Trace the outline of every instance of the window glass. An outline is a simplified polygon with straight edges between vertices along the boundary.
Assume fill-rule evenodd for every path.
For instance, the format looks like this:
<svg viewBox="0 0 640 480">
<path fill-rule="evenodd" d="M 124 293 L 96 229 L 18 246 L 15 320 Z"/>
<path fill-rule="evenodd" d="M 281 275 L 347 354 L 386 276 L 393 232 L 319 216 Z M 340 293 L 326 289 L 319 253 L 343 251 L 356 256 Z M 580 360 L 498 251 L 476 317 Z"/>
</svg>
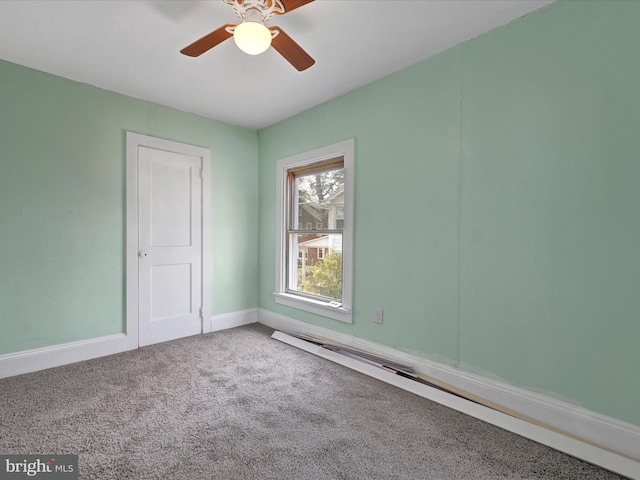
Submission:
<svg viewBox="0 0 640 480">
<path fill-rule="evenodd" d="M 290 253 L 286 254 L 289 262 L 287 283 L 289 292 L 312 296 L 316 295 L 332 301 L 342 301 L 342 242 L 344 211 L 344 176 L 343 159 L 339 157 L 301 168 L 288 170 L 289 184 L 291 188 L 289 211 L 290 224 L 288 228 L 288 252 L 304 252 L 303 256 L 297 255 L 295 259 Z M 323 233 L 312 233 L 314 224 L 315 230 Z"/>
<path fill-rule="evenodd" d="M 297 225 L 302 226 L 308 230 L 312 229 L 315 224 L 315 230 L 336 229 L 338 220 L 343 220 L 344 192 L 344 168 L 336 168 L 328 171 L 298 175 L 293 172 L 295 179 L 295 193 L 297 200 Z"/>
<path fill-rule="evenodd" d="M 289 270 L 294 270 L 290 276 L 288 290 L 294 292 L 321 296 L 333 300 L 342 300 L 342 279 L 343 275 L 342 260 L 342 234 L 304 234 L 290 233 L 290 243 L 305 253 L 302 257 L 297 256 L 295 268 Z"/>
</svg>

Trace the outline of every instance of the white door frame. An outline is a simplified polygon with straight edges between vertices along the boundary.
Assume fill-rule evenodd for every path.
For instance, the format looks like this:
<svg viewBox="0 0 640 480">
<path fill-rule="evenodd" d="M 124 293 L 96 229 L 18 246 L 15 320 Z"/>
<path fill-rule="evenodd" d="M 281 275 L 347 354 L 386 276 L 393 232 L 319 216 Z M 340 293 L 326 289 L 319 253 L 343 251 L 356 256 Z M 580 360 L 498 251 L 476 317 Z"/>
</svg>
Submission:
<svg viewBox="0 0 640 480">
<path fill-rule="evenodd" d="M 127 350 L 137 349 L 139 344 L 138 332 L 139 320 L 139 267 L 138 252 L 139 245 L 138 190 L 138 148 L 143 147 L 162 150 L 202 158 L 202 263 L 201 267 L 202 277 L 202 333 L 209 333 L 211 329 L 212 277 L 211 222 L 211 155 L 209 149 L 126 131 L 126 294 L 126 326 Z"/>
</svg>

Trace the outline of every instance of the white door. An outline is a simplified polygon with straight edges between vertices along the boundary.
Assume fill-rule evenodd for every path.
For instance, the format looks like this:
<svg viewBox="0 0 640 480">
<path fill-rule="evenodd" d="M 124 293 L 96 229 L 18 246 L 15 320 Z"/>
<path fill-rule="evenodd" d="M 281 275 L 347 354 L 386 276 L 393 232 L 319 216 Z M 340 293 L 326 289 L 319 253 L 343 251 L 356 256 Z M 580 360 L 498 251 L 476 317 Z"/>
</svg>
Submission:
<svg viewBox="0 0 640 480">
<path fill-rule="evenodd" d="M 126 336 L 128 349 L 200 333 L 211 332 L 212 272 L 211 205 L 211 155 L 209 149 L 135 133 L 126 132 L 127 152 L 126 194 L 127 214 L 126 237 Z"/>
<path fill-rule="evenodd" d="M 141 145 L 137 148 L 138 180 L 138 301 L 139 316 L 138 323 L 139 347 L 201 333 L 203 329 L 202 318 L 202 158 Z"/>
</svg>

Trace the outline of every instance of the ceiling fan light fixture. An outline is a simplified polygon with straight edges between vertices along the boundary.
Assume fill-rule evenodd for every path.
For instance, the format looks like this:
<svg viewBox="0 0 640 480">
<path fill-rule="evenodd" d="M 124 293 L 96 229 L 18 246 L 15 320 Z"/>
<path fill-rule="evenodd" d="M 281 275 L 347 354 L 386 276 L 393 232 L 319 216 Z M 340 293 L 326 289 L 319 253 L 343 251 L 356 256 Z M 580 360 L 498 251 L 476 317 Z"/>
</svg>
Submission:
<svg viewBox="0 0 640 480">
<path fill-rule="evenodd" d="M 268 27 L 264 24 L 275 15 L 282 15 L 314 1 L 315 0 L 222 0 L 227 4 L 233 7 L 234 12 L 241 22 L 238 26 L 230 23 L 222 26 L 197 40 L 179 51 L 183 54 L 192 57 L 197 57 L 210 50 L 233 36 L 236 44 L 243 52 L 252 55 L 257 55 L 267 50 L 270 46 L 296 69 L 301 72 L 314 65 L 315 61 L 308 53 L 280 28 L 276 26 Z"/>
<path fill-rule="evenodd" d="M 272 38 L 271 32 L 263 23 L 252 21 L 245 21 L 235 27 L 233 35 L 236 45 L 244 52 L 250 55 L 257 55 L 262 53 L 270 47 Z"/>
</svg>

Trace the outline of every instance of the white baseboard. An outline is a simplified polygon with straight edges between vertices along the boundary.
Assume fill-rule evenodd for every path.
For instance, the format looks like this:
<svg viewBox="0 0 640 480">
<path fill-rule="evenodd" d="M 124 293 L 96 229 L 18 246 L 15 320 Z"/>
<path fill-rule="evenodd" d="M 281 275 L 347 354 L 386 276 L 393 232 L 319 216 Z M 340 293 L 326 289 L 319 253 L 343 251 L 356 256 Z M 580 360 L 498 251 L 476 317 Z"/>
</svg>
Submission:
<svg viewBox="0 0 640 480">
<path fill-rule="evenodd" d="M 0 378 L 4 378 L 46 369 L 119 353 L 127 350 L 127 338 L 125 334 L 113 335 L 52 346 L 0 355 Z"/>
<path fill-rule="evenodd" d="M 210 332 L 213 332 L 226 329 L 233 328 L 258 322 L 258 310 L 254 308 L 246 310 L 217 315 L 211 317 L 211 321 Z"/>
<path fill-rule="evenodd" d="M 0 378 L 4 378 L 74 363 L 119 353 L 132 349 L 127 343 L 128 337 L 123 333 L 86 340 L 73 342 L 47 347 L 0 355 Z M 205 325 L 205 332 L 210 332 L 232 328 L 257 322 L 257 308 L 247 310 L 212 316 L 208 325 Z"/>
<path fill-rule="evenodd" d="M 396 361 L 412 365 L 416 372 L 424 374 L 494 403 L 593 443 L 636 460 L 627 459 L 597 448 L 603 455 L 608 454 L 627 461 L 635 470 L 634 475 L 618 472 L 640 480 L 640 427 L 586 409 L 581 407 L 501 382 L 444 365 L 379 344 L 308 324 L 264 309 L 258 309 L 258 322 L 275 329 L 293 333 L 306 333 L 319 336 Z M 591 458 L 580 457 L 592 463 L 611 469 L 611 467 L 597 462 L 601 454 Z M 547 445 L 546 441 L 536 440 Z"/>
</svg>

